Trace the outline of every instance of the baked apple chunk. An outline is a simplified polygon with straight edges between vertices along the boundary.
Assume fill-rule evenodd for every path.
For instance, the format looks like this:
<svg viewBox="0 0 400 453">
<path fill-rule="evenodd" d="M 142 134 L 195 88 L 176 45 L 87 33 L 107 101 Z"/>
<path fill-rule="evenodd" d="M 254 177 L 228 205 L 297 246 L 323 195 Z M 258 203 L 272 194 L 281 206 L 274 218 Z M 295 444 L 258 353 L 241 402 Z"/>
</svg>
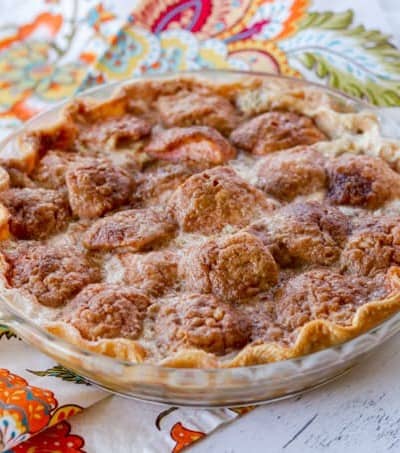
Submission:
<svg viewBox="0 0 400 453">
<path fill-rule="evenodd" d="M 64 305 L 83 288 L 88 284 L 100 281 L 101 277 L 101 271 L 97 263 L 80 250 L 68 247 L 59 247 L 36 244 L 30 244 L 4 252 L 8 266 L 6 276 L 10 285 L 28 291 L 37 298 L 38 302 L 46 306 L 55 307 Z"/>
<path fill-rule="evenodd" d="M 323 132 L 319 130 L 311 118 L 306 116 L 291 112 L 285 112 L 271 111 L 258 116 L 241 125 L 231 133 L 230 139 L 234 145 L 255 155 L 263 155 L 277 151 L 291 148 L 301 145 L 311 145 L 327 138 Z"/>
<path fill-rule="evenodd" d="M 115 209 L 128 202 L 129 198 L 134 187 L 134 181 L 131 176 L 124 169 L 120 168 L 105 160 L 93 159 L 82 159 L 70 167 L 66 173 L 66 182 L 69 200 L 73 213 L 82 219 L 88 219 L 100 217 L 109 211 Z"/>
</svg>

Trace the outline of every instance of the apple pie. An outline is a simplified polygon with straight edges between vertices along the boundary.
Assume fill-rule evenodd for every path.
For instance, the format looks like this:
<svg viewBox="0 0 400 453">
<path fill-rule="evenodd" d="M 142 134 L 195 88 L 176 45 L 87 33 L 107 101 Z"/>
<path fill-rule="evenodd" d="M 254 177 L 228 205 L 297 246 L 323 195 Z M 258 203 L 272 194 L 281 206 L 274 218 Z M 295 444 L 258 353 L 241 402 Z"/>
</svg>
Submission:
<svg viewBox="0 0 400 453">
<path fill-rule="evenodd" d="M 5 294 L 18 294 L 23 303 L 23 313 L 49 332 L 83 348 L 125 360 L 177 367 L 233 367 L 260 364 L 299 356 L 347 341 L 373 327 L 400 310 L 400 146 L 380 135 L 378 120 L 370 110 L 359 111 L 316 88 L 301 88 L 249 76 L 236 83 L 213 83 L 195 77 L 179 76 L 162 80 L 138 81 L 124 86 L 105 102 L 81 97 L 66 106 L 55 123 L 44 128 L 24 131 L 13 151 L 0 150 L 0 290 Z"/>
</svg>

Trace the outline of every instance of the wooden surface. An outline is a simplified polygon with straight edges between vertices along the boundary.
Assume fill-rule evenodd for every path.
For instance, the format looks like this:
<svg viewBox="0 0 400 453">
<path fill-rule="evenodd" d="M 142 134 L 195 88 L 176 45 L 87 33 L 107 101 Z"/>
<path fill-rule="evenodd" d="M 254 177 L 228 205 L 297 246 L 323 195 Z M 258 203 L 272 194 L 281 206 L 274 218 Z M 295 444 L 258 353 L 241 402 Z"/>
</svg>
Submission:
<svg viewBox="0 0 400 453">
<path fill-rule="evenodd" d="M 296 398 L 263 406 L 224 427 L 192 448 L 190 453 L 273 453 L 277 452 L 294 453 L 339 453 L 373 453 L 400 452 L 400 335 L 384 345 L 364 362 L 342 378 L 319 389 Z"/>
</svg>

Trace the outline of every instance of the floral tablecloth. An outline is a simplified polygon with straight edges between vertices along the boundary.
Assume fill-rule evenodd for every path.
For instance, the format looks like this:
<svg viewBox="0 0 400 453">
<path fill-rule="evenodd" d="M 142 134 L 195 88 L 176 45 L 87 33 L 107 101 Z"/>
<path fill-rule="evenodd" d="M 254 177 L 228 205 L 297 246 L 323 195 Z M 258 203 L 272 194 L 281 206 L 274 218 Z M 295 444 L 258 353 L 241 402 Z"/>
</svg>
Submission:
<svg viewBox="0 0 400 453">
<path fill-rule="evenodd" d="M 112 0 L 100 2 L 96 0 L 1 0 L 0 37 L 0 135 L 4 136 L 24 121 L 55 103 L 87 87 L 140 74 L 204 68 L 231 68 L 260 70 L 318 81 L 381 106 L 400 106 L 400 53 L 392 43 L 383 12 L 376 1 L 280 0 Z M 19 340 L 5 325 L 0 327 L 0 450 L 35 453 L 126 452 L 176 452 L 252 408 L 207 410 L 182 409 L 157 406 L 133 401 L 128 403 L 99 391 Z"/>
</svg>

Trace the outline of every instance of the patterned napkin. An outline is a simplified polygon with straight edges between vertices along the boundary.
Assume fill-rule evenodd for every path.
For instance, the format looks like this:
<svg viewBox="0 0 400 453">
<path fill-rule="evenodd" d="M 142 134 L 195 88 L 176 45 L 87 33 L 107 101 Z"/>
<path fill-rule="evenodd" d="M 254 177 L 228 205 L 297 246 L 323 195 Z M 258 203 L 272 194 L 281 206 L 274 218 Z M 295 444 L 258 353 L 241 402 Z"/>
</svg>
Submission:
<svg viewBox="0 0 400 453">
<path fill-rule="evenodd" d="M 22 122 L 44 109 L 84 88 L 114 80 L 122 80 L 133 75 L 204 68 L 227 68 L 260 70 L 318 81 L 381 106 L 400 106 L 400 52 L 392 45 L 384 15 L 376 1 L 352 0 L 350 10 L 348 1 L 306 0 L 148 0 L 139 1 L 117 0 L 99 2 L 95 0 L 2 0 L 0 31 L 0 135 L 5 136 Z M 40 453 L 121 452 L 178 452 L 224 423 L 251 409 L 194 410 L 159 406 L 109 397 L 22 342 L 4 326 L 0 326 L 0 451 Z M 93 405 L 71 420 L 72 416 Z"/>
</svg>

